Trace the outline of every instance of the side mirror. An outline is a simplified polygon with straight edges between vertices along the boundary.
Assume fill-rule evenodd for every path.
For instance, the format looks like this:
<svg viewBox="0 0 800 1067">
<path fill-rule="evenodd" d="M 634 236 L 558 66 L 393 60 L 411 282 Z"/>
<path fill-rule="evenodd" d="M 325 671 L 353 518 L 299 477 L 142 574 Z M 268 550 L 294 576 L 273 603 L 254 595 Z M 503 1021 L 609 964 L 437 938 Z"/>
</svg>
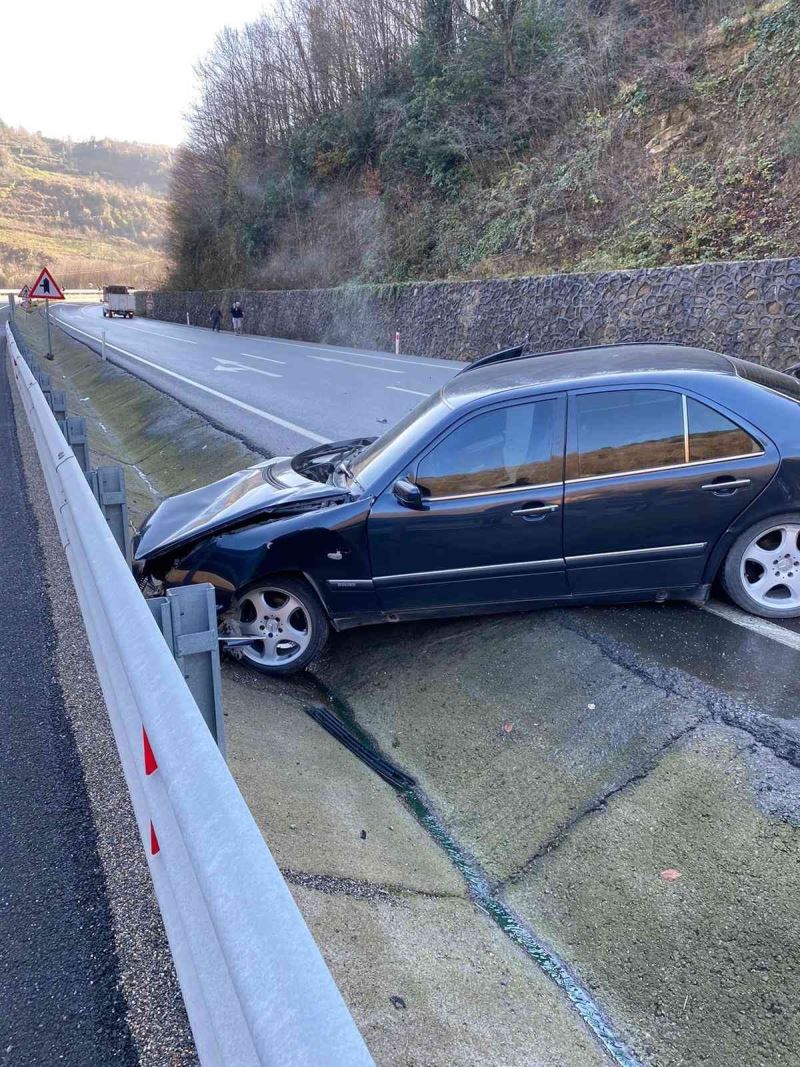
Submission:
<svg viewBox="0 0 800 1067">
<path fill-rule="evenodd" d="M 392 490 L 394 497 L 402 506 L 417 510 L 423 510 L 425 506 L 420 488 L 418 486 L 406 479 L 399 479 L 393 485 Z"/>
</svg>

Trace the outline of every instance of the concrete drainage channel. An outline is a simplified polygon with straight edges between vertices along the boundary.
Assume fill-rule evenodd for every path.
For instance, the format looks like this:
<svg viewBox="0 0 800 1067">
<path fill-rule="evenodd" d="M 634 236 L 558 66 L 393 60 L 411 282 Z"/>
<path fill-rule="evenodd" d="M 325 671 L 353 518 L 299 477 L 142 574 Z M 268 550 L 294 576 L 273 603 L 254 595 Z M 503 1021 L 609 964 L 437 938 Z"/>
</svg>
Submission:
<svg viewBox="0 0 800 1067">
<path fill-rule="evenodd" d="M 358 725 L 350 708 L 311 674 L 321 697 L 329 707 L 306 706 L 306 712 L 359 759 L 395 788 L 400 799 L 449 859 L 465 882 L 471 899 L 567 996 L 582 1019 L 618 1067 L 639 1067 L 639 1062 L 618 1035 L 593 997 L 570 972 L 563 960 L 543 945 L 534 932 L 500 900 L 492 890 L 489 879 L 478 863 L 457 842 L 437 814 L 414 778 L 395 765 L 380 752 L 375 742 Z"/>
</svg>

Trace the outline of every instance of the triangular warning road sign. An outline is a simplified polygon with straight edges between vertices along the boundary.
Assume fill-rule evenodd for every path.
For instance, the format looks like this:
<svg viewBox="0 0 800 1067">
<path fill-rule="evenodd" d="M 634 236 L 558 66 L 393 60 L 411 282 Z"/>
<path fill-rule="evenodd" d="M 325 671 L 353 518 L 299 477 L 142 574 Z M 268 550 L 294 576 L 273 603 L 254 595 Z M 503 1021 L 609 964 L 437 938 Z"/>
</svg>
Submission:
<svg viewBox="0 0 800 1067">
<path fill-rule="evenodd" d="M 64 294 L 52 276 L 47 268 L 44 267 L 31 290 L 29 295 L 31 299 L 41 299 L 64 300 Z"/>
<path fill-rule="evenodd" d="M 19 298 L 24 301 L 28 299 L 30 295 L 30 288 L 26 283 L 21 289 L 18 294 Z"/>
</svg>

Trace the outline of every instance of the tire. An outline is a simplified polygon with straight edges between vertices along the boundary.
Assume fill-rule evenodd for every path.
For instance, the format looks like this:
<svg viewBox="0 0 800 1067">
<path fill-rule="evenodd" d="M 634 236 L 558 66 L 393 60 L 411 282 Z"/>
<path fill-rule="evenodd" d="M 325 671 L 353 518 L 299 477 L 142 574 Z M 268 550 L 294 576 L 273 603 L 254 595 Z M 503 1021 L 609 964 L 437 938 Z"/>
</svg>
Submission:
<svg viewBox="0 0 800 1067">
<path fill-rule="evenodd" d="M 228 635 L 258 637 L 255 645 L 230 648 L 229 652 L 235 659 L 266 675 L 285 677 L 302 671 L 321 653 L 328 640 L 329 624 L 319 599 L 309 583 L 301 579 L 278 575 L 267 577 L 237 593 L 234 602 L 222 621 L 221 632 Z"/>
<path fill-rule="evenodd" d="M 738 537 L 728 552 L 721 574 L 722 585 L 729 596 L 742 609 L 754 615 L 766 618 L 800 618 L 800 513 L 783 513 L 756 523 Z"/>
</svg>

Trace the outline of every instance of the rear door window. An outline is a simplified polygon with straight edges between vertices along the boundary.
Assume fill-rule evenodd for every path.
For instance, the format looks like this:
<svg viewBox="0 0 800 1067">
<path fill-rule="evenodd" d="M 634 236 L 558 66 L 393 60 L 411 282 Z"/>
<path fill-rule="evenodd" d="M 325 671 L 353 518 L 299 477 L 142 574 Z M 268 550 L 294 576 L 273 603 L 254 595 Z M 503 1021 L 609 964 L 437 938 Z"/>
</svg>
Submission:
<svg viewBox="0 0 800 1067">
<path fill-rule="evenodd" d="M 562 430 L 557 421 L 563 418 L 559 401 L 543 400 L 531 403 L 511 405 L 483 413 L 462 424 L 431 450 L 418 464 L 416 481 L 423 493 L 432 498 L 480 494 L 559 482 L 562 476 Z"/>
<path fill-rule="evenodd" d="M 738 457 L 757 454 L 763 450 L 760 444 L 748 433 L 734 422 L 713 409 L 691 398 L 687 398 L 687 411 L 689 438 L 689 455 L 692 462 Z"/>
<path fill-rule="evenodd" d="M 570 478 L 598 477 L 668 467 L 686 463 L 686 457 L 682 397 L 676 392 L 652 389 L 634 389 L 578 394 L 574 396 L 577 453 L 571 460 Z"/>
</svg>

